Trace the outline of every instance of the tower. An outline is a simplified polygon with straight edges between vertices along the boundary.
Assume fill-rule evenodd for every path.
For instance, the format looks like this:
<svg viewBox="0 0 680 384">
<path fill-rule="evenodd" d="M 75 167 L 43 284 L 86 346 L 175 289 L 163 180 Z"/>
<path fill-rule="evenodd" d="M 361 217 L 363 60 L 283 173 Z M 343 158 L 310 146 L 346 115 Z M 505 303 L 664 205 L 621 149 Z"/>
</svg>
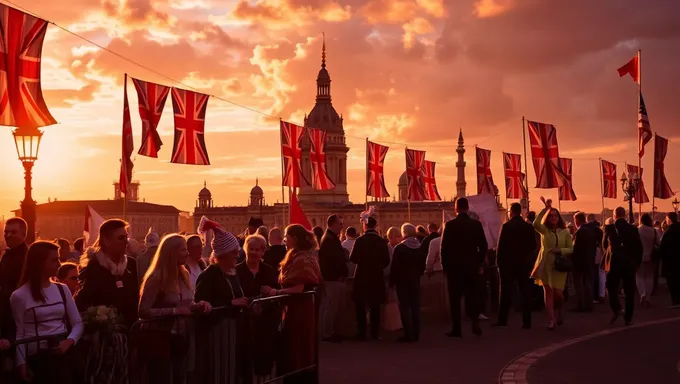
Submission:
<svg viewBox="0 0 680 384">
<path fill-rule="evenodd" d="M 139 201 L 139 188 L 140 184 L 139 181 L 132 181 L 128 186 L 128 191 L 126 195 L 127 201 Z M 120 188 L 120 183 L 116 181 L 113 185 L 114 185 L 114 200 L 122 199 L 124 194 L 122 192 Z"/>
<path fill-rule="evenodd" d="M 326 48 L 324 35 L 322 50 L 321 68 L 317 77 L 317 89 L 316 102 L 313 108 L 304 120 L 304 127 L 321 129 L 327 132 L 325 148 L 328 175 L 336 186 L 333 190 L 317 191 L 310 185 L 303 185 L 299 192 L 299 200 L 303 202 L 348 203 L 349 199 L 347 191 L 347 153 L 349 149 L 346 145 L 343 124 L 343 119 L 335 110 L 331 101 L 331 79 L 326 67 Z M 301 164 L 303 173 L 307 179 L 311 181 L 312 172 L 309 152 L 310 146 L 309 139 L 305 136 L 302 142 L 302 156 Z"/>
<path fill-rule="evenodd" d="M 465 164 L 464 156 L 465 152 L 463 135 L 461 128 L 459 135 L 458 142 L 458 146 L 456 150 L 458 157 L 458 161 L 456 162 L 456 166 L 458 171 L 456 184 L 457 190 L 456 197 L 461 198 L 467 195 L 466 191 L 465 170 L 466 162 Z"/>
<path fill-rule="evenodd" d="M 204 186 L 201 190 L 198 195 L 198 198 L 196 206 L 197 209 L 201 209 L 205 210 L 211 208 L 213 208 L 213 201 L 211 193 L 207 188 L 206 182 L 204 180 Z"/>
<path fill-rule="evenodd" d="M 251 189 L 249 207 L 255 209 L 261 208 L 264 204 L 264 194 L 262 189 L 259 185 L 259 179 L 256 178 L 256 185 Z"/>
</svg>

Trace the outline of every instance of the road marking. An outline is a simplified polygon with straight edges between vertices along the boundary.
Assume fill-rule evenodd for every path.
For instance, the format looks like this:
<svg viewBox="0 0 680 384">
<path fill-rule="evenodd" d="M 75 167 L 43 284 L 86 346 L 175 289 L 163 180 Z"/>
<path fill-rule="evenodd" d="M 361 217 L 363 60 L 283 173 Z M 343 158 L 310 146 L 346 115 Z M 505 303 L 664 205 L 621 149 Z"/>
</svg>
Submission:
<svg viewBox="0 0 680 384">
<path fill-rule="evenodd" d="M 528 370 L 540 359 L 556 351 L 580 342 L 603 336 L 609 335 L 633 329 L 668 323 L 676 321 L 680 321 L 680 317 L 673 317 L 664 319 L 651 321 L 624 327 L 609 329 L 570 339 L 555 343 L 520 355 L 507 364 L 499 374 L 498 379 L 498 384 L 528 384 L 527 377 Z M 680 370 L 680 360 L 677 365 L 678 372 Z"/>
</svg>

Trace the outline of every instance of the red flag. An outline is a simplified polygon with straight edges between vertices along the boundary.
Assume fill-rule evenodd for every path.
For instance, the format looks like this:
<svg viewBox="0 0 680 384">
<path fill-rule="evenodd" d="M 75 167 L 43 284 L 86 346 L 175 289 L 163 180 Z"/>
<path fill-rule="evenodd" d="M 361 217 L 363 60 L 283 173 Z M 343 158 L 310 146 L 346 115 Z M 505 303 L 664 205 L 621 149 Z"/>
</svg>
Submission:
<svg viewBox="0 0 680 384">
<path fill-rule="evenodd" d="M 629 178 L 632 178 L 636 174 L 639 179 L 639 183 L 636 190 L 634 197 L 634 202 L 640 204 L 649 202 L 649 198 L 647 193 L 645 189 L 643 178 L 643 169 L 636 166 L 627 164 L 627 170 L 629 174 Z"/>
<path fill-rule="evenodd" d="M 299 224 L 311 231 L 312 227 L 310 223 L 300 205 L 296 195 L 295 190 L 291 195 L 289 206 L 290 218 L 289 216 L 290 224 Z"/>
<path fill-rule="evenodd" d="M 527 197 L 527 193 L 524 182 L 525 175 L 521 172 L 521 155 L 515 154 L 503 153 L 504 163 L 505 178 L 506 194 L 506 198 L 511 199 L 523 199 Z"/>
<path fill-rule="evenodd" d="M 601 160 L 602 173 L 603 179 L 603 197 L 608 198 L 617 199 L 617 169 L 616 164 L 603 160 Z"/>
<path fill-rule="evenodd" d="M 639 147 L 639 156 L 640 158 L 644 156 L 644 146 L 652 139 L 653 135 L 650 124 L 645 104 L 643 98 L 642 94 L 640 92 L 639 97 L 639 102 L 638 125 Z"/>
<path fill-rule="evenodd" d="M 369 141 L 367 141 L 367 170 L 366 174 L 367 184 L 366 182 L 367 188 L 366 195 L 378 198 L 383 198 L 390 197 L 385 185 L 384 176 L 384 162 L 389 148 Z"/>
<path fill-rule="evenodd" d="M 170 89 L 169 87 L 132 78 L 138 96 L 139 110 L 140 117 L 142 121 L 142 134 L 141 145 L 138 154 L 149 157 L 158 158 L 158 152 L 163 144 L 157 131 L 157 127 Z"/>
<path fill-rule="evenodd" d="M 490 166 L 491 158 L 491 151 L 476 147 L 476 156 L 477 178 L 477 186 L 478 184 L 477 193 L 480 194 L 487 194 L 495 197 L 495 184 L 494 184 Z"/>
<path fill-rule="evenodd" d="M 572 159 L 566 158 L 559 158 L 560 168 L 564 173 L 567 177 L 567 182 L 562 185 L 558 189 L 559 200 L 566 201 L 576 201 L 577 198 L 573 189 L 572 174 Z"/>
<path fill-rule="evenodd" d="M 204 125 L 205 127 L 205 118 L 209 96 L 204 94 L 194 92 L 175 88 L 172 88 L 172 102 L 174 114 L 174 138 L 171 162 L 173 163 L 197 165 L 209 165 L 210 163 L 205 140 Z"/>
<path fill-rule="evenodd" d="M 435 169 L 436 163 L 431 161 L 425 160 L 424 165 L 424 173 L 423 178 L 425 194 L 427 200 L 436 201 L 440 201 L 441 199 L 437 188 L 435 176 Z"/>
<path fill-rule="evenodd" d="M 620 77 L 622 77 L 629 74 L 635 82 L 639 84 L 640 82 L 639 56 L 637 55 L 624 65 L 617 70 Z"/>
<path fill-rule="evenodd" d="M 665 173 L 665 158 L 667 154 L 668 146 L 668 140 L 658 135 L 655 135 L 654 160 L 654 197 L 661 199 L 669 199 L 674 195 L 673 191 L 667 180 Z"/>
<path fill-rule="evenodd" d="M 567 178 L 559 167 L 559 154 L 556 129 L 553 125 L 549 124 L 528 121 L 527 125 L 531 144 L 532 159 L 536 175 L 537 183 L 536 188 L 549 189 L 558 187 L 564 184 L 567 180 Z"/>
<path fill-rule="evenodd" d="M 323 130 L 312 128 L 307 128 L 307 132 L 310 140 L 310 157 L 312 168 L 312 187 L 317 190 L 330 190 L 335 188 L 335 183 L 330 178 L 327 171 L 327 167 L 326 156 L 324 148 L 326 140 L 327 132 Z"/>
<path fill-rule="evenodd" d="M 407 193 L 407 199 L 411 201 L 422 201 L 426 199 L 424 184 L 424 173 L 425 151 L 414 150 L 406 149 L 406 170 L 408 182 Z"/>
<path fill-rule="evenodd" d="M 301 156 L 302 154 L 301 145 L 304 129 L 303 127 L 284 121 L 280 121 L 282 153 L 282 160 L 284 167 L 284 173 L 282 176 L 282 185 L 294 188 L 301 185 L 300 179 L 305 181 L 306 185 L 310 184 L 306 179 L 304 175 L 301 171 Z"/>
<path fill-rule="evenodd" d="M 43 43 L 48 23 L 44 20 L 37 18 L 0 3 L 0 20 L 2 35 L 0 42 L 0 125 L 28 128 L 40 127 L 55 124 L 55 120 L 49 111 L 43 98 L 41 86 L 41 56 Z"/>
<path fill-rule="evenodd" d="M 134 165 L 131 159 L 133 148 L 133 137 L 128 99 L 127 94 L 127 74 L 125 74 L 124 81 L 124 102 L 123 115 L 122 138 L 122 150 L 121 165 L 119 181 L 119 187 L 121 192 L 127 195 L 128 186 L 131 182 L 132 178 L 132 172 Z"/>
</svg>

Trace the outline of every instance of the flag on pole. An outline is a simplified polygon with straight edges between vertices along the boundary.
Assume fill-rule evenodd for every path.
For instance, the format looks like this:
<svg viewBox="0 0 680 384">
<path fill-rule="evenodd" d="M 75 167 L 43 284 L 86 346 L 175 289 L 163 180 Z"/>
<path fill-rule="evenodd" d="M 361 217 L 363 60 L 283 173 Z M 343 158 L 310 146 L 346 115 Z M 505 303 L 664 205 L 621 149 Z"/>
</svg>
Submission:
<svg viewBox="0 0 680 384">
<path fill-rule="evenodd" d="M 170 87 L 165 86 L 132 78 L 138 96 L 139 110 L 140 117 L 142 121 L 142 134 L 141 145 L 138 154 L 149 157 L 158 158 L 158 152 L 163 144 L 157 131 L 157 127 L 168 95 L 170 91 Z"/>
<path fill-rule="evenodd" d="M 638 204 L 648 203 L 649 199 L 648 195 L 645 189 L 643 178 L 643 169 L 637 166 L 633 165 L 627 164 L 627 170 L 631 179 L 634 176 L 638 176 L 639 180 L 634 197 L 634 202 Z"/>
<path fill-rule="evenodd" d="M 426 199 L 424 184 L 424 173 L 425 151 L 406 149 L 406 170 L 408 182 L 407 192 L 408 200 L 413 201 L 422 201 Z"/>
<path fill-rule="evenodd" d="M 99 228 L 103 223 L 105 221 L 90 205 L 86 205 L 85 212 L 83 232 L 85 239 L 84 243 L 86 247 L 93 244 L 98 235 Z"/>
<path fill-rule="evenodd" d="M 626 75 L 630 75 L 635 82 L 639 84 L 640 82 L 640 77 L 639 56 L 637 55 L 624 65 L 617 69 L 619 76 L 622 77 Z"/>
<path fill-rule="evenodd" d="M 572 159 L 566 158 L 560 158 L 559 161 L 561 169 L 567 177 L 567 182 L 562 185 L 558 189 L 559 200 L 564 201 L 576 201 L 577 198 L 573 189 L 572 174 Z"/>
<path fill-rule="evenodd" d="M 335 188 L 335 184 L 328 175 L 325 149 L 324 149 L 326 140 L 327 132 L 323 130 L 308 127 L 307 132 L 310 142 L 310 157 L 312 169 L 312 187 L 317 190 L 331 190 Z"/>
<path fill-rule="evenodd" d="M 133 151 L 133 137 L 128 99 L 127 94 L 127 74 L 125 74 L 124 81 L 124 104 L 123 113 L 122 136 L 122 149 L 121 166 L 119 180 L 119 190 L 127 196 L 128 187 L 132 180 L 132 172 L 134 165 L 131 158 Z"/>
<path fill-rule="evenodd" d="M 665 164 L 664 164 L 668 148 L 668 140 L 658 135 L 655 135 L 654 158 L 654 197 L 661 199 L 668 199 L 674 196 L 673 190 L 667 180 L 665 173 Z"/>
<path fill-rule="evenodd" d="M 289 219 L 291 224 L 297 224 L 301 225 L 307 229 L 311 231 L 312 227 L 310 223 L 300 205 L 296 195 L 296 191 L 293 191 L 290 198 L 289 207 L 290 216 Z"/>
<path fill-rule="evenodd" d="M 615 163 L 610 162 L 603 160 L 601 160 L 602 173 L 603 177 L 603 197 L 607 198 L 616 199 L 617 197 L 617 167 Z"/>
<path fill-rule="evenodd" d="M 197 165 L 209 165 L 210 163 L 205 140 L 205 118 L 209 96 L 204 94 L 194 92 L 175 88 L 172 88 L 172 102 L 174 114 L 174 137 L 171 161 L 173 163 Z"/>
<path fill-rule="evenodd" d="M 650 124 L 645 104 L 643 98 L 642 94 L 640 92 L 639 97 L 639 102 L 638 125 L 639 147 L 639 156 L 641 159 L 644 155 L 644 148 L 647 143 L 652 140 L 653 135 Z"/>
<path fill-rule="evenodd" d="M 426 200 L 436 201 L 440 201 L 441 199 L 437 188 L 435 176 L 435 169 L 436 163 L 431 161 L 425 160 L 424 165 L 424 174 L 423 178 Z"/>
<path fill-rule="evenodd" d="M 301 170 L 301 157 L 302 153 L 301 146 L 304 128 L 295 124 L 283 121 L 280 121 L 282 153 L 282 159 L 284 166 L 284 173 L 282 177 L 282 185 L 294 188 L 301 186 L 301 178 L 307 186 L 309 184 Z"/>
<path fill-rule="evenodd" d="M 525 176 L 521 171 L 521 155 L 515 154 L 503 153 L 505 178 L 506 194 L 506 198 L 511 199 L 525 199 L 528 195 L 524 184 Z"/>
<path fill-rule="evenodd" d="M 367 188 L 366 195 L 381 198 L 390 197 L 385 185 L 384 174 L 384 163 L 389 147 L 368 141 L 367 142 L 367 172 L 366 170 Z"/>
<path fill-rule="evenodd" d="M 24 128 L 34 128 L 56 124 L 55 120 L 48 109 L 43 96 L 41 86 L 41 61 L 42 49 L 48 22 L 0 3 L 0 29 L 2 36 L 0 43 L 0 125 Z"/>
<path fill-rule="evenodd" d="M 487 194 L 495 197 L 495 186 L 491 171 L 491 151 L 476 147 L 476 156 L 477 178 L 477 186 L 478 184 L 477 193 L 480 194 Z"/>
<path fill-rule="evenodd" d="M 567 177 L 560 168 L 559 163 L 559 153 L 556 129 L 553 125 L 531 121 L 527 121 L 531 145 L 532 160 L 536 174 L 537 183 L 536 188 L 547 189 L 557 188 L 567 182 Z"/>
</svg>

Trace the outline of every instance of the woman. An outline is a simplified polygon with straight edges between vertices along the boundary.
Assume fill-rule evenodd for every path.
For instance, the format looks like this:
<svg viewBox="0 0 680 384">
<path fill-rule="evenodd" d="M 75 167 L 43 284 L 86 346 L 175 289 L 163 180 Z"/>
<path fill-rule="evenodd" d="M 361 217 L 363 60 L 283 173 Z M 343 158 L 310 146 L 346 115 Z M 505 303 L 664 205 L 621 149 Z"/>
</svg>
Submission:
<svg viewBox="0 0 680 384">
<path fill-rule="evenodd" d="M 246 238 L 244 246 L 246 254 L 246 260 L 236 266 L 236 274 L 246 297 L 253 298 L 260 295 L 263 287 L 278 288 L 278 272 L 276 268 L 262 262 L 267 245 L 265 238 L 258 234 L 256 235 L 251 235 Z"/>
<path fill-rule="evenodd" d="M 209 313 L 211 308 L 209 303 L 202 301 L 193 303 L 193 291 L 188 272 L 184 266 L 188 256 L 187 244 L 183 236 L 171 233 L 163 238 L 153 258 L 144 278 L 140 291 L 139 314 L 140 318 L 150 320 L 140 326 L 143 343 L 140 347 L 140 357 L 146 360 L 150 382 L 183 383 L 186 379 L 189 354 L 189 330 L 187 316 L 193 313 Z M 182 317 L 166 318 L 169 316 L 179 315 Z M 152 320 L 157 317 L 166 317 L 160 320 Z"/>
<path fill-rule="evenodd" d="M 383 307 L 383 329 L 387 331 L 396 331 L 402 328 L 402 322 L 396 290 L 388 284 L 387 297 L 386 303 Z M 388 241 L 388 245 L 390 260 L 390 264 L 393 259 L 394 248 L 402 242 L 403 238 L 399 228 L 395 227 L 391 227 L 387 230 L 386 235 Z M 390 271 L 390 265 L 389 265 L 384 269 L 386 278 L 389 279 Z"/>
<path fill-rule="evenodd" d="M 241 356 L 241 340 L 237 339 L 237 335 L 241 334 L 237 316 L 248 304 L 248 300 L 245 296 L 237 278 L 235 268 L 240 248 L 238 239 L 233 235 L 223 230 L 218 223 L 209 220 L 204 217 L 200 221 L 198 232 L 204 235 L 212 233 L 211 247 L 212 251 L 211 264 L 198 276 L 195 293 L 195 301 L 205 301 L 217 309 L 215 313 L 199 320 L 197 331 L 197 373 L 195 383 L 236 383 L 239 376 L 244 377 L 243 364 L 237 364 L 237 356 Z"/>
<path fill-rule="evenodd" d="M 545 208 L 538 214 L 533 223 L 534 227 L 541 235 L 541 249 L 532 272 L 531 277 L 537 280 L 544 288 L 545 304 L 549 319 L 548 330 L 554 330 L 556 325 L 561 325 L 563 321 L 562 310 L 564 300 L 563 293 L 568 273 L 555 270 L 555 260 L 559 257 L 567 257 L 573 253 L 573 245 L 571 235 L 557 209 L 552 208 L 552 200 L 546 200 L 541 196 L 541 201 L 545 204 Z"/>
<path fill-rule="evenodd" d="M 191 285 L 195 288 L 197 279 L 201 272 L 206 269 L 207 265 L 202 257 L 203 253 L 203 243 L 201 237 L 198 235 L 191 235 L 186 240 L 187 244 L 188 254 L 187 260 L 185 267 L 189 273 Z"/>
<path fill-rule="evenodd" d="M 11 307 L 16 326 L 16 336 L 17 340 L 40 336 L 56 336 L 52 339 L 28 344 L 19 344 L 16 351 L 16 362 L 21 380 L 36 383 L 76 383 L 81 382 L 82 373 L 74 372 L 73 353 L 72 347 L 82 336 L 84 327 L 79 313 L 68 287 L 59 283 L 54 283 L 50 280 L 56 276 L 59 265 L 59 247 L 52 242 L 38 241 L 30 246 L 27 253 L 21 279 L 20 288 L 13 292 L 10 299 Z"/>
<path fill-rule="evenodd" d="M 316 364 L 315 359 L 318 333 L 317 322 L 318 312 L 314 301 L 305 296 L 303 297 L 292 297 L 286 301 L 285 320 L 282 332 L 282 352 L 277 365 L 280 374 L 284 374 Z M 320 284 L 322 280 L 317 251 L 318 247 L 316 236 L 300 225 L 294 224 L 285 228 L 285 243 L 288 249 L 287 255 L 282 262 L 279 280 L 282 289 L 262 288 L 262 292 L 268 295 L 297 294 L 314 289 Z M 292 383 L 301 384 L 313 382 L 313 371 L 303 371 L 284 380 L 285 383 Z"/>
<path fill-rule="evenodd" d="M 398 340 L 401 342 L 416 342 L 419 340 L 420 328 L 420 278 L 425 269 L 425 255 L 420 248 L 420 243 L 417 238 L 417 234 L 416 227 L 409 223 L 403 224 L 401 230 L 404 240 L 394 248 L 393 256 L 390 268 L 389 282 L 390 288 L 396 288 L 397 295 L 399 303 L 399 310 L 404 330 L 404 335 Z"/>
<path fill-rule="evenodd" d="M 60 265 L 57 272 L 56 277 L 58 282 L 63 284 L 68 287 L 70 292 L 74 295 L 76 294 L 79 288 L 78 276 L 77 269 L 77 264 L 73 262 L 65 262 Z"/>
<path fill-rule="evenodd" d="M 653 287 L 656 261 L 655 258 L 660 242 L 660 238 L 656 230 L 653 225 L 653 220 L 649 214 L 643 214 L 641 218 L 641 223 L 638 229 L 643 248 L 642 262 L 636 273 L 636 284 L 640 297 L 640 304 L 644 307 L 650 307 L 651 303 L 650 298 Z"/>
</svg>

